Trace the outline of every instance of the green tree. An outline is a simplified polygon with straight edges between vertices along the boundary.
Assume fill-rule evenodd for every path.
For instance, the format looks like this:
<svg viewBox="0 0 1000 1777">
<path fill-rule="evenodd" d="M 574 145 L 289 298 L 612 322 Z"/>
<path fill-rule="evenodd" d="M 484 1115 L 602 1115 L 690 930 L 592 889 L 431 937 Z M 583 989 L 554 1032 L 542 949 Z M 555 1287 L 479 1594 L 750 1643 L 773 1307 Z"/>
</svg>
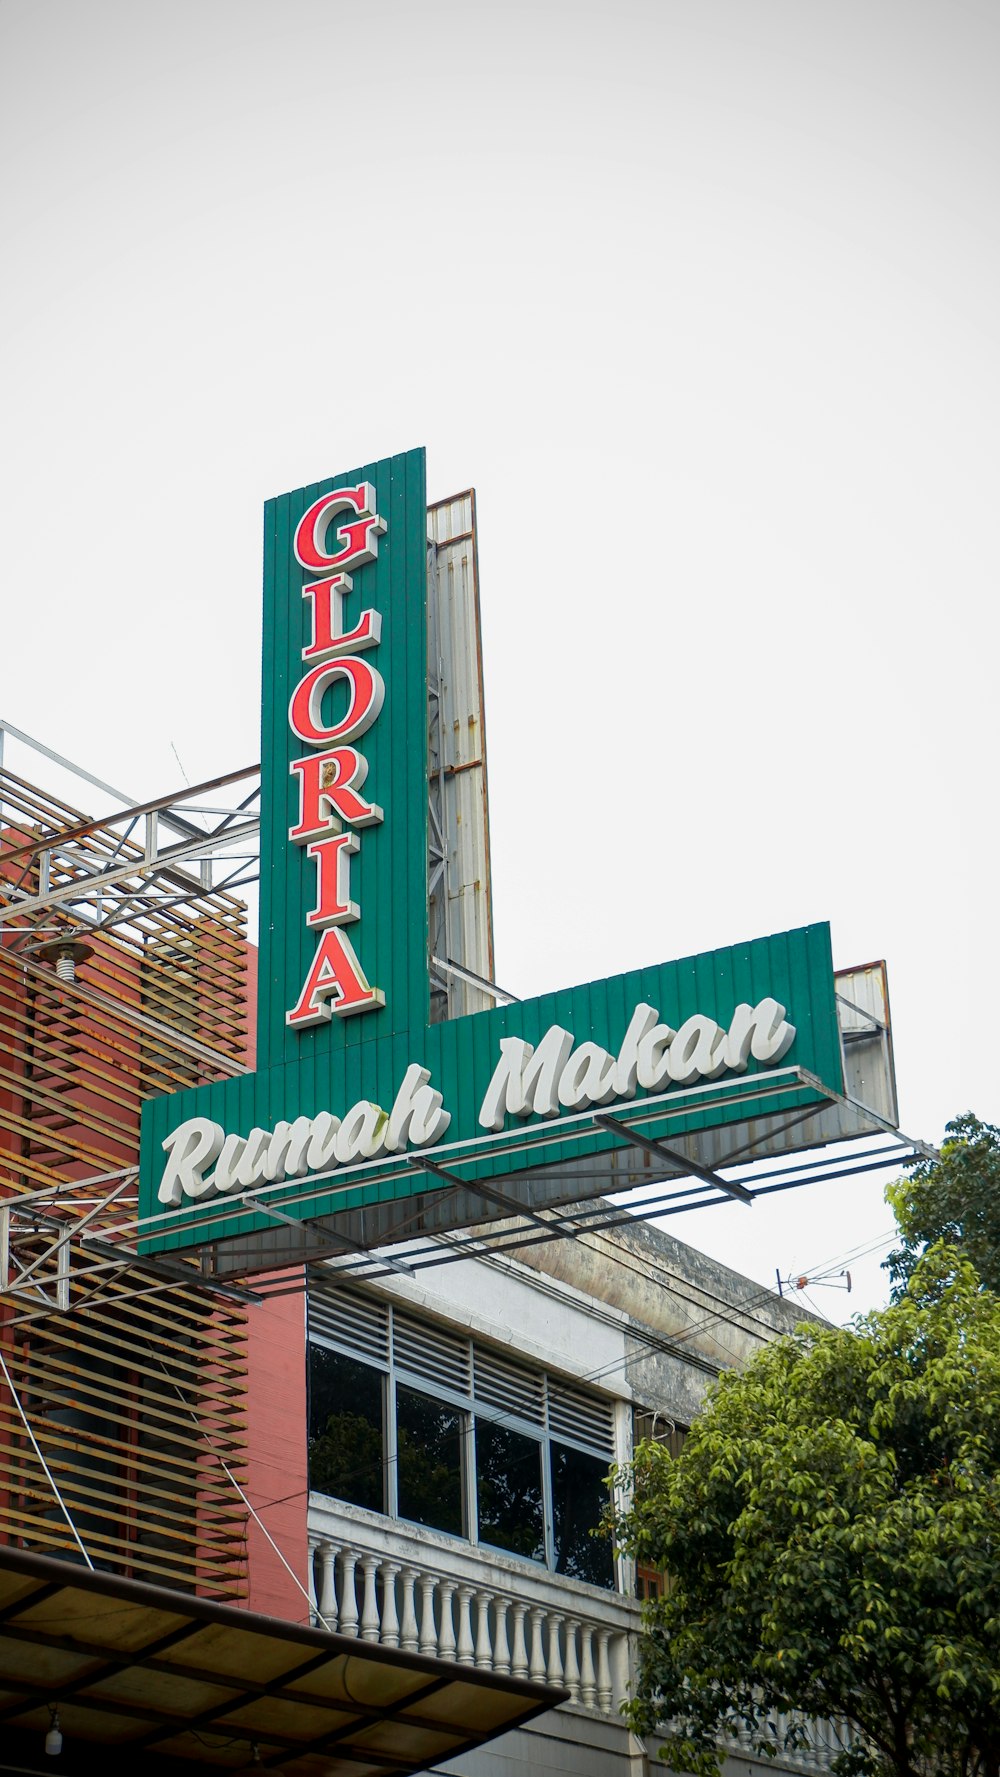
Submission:
<svg viewBox="0 0 1000 1777">
<path fill-rule="evenodd" d="M 898 1222 L 902 1245 L 886 1261 L 897 1292 L 905 1287 L 924 1249 L 943 1239 L 958 1248 L 974 1266 L 984 1286 L 1000 1294 L 1000 1129 L 979 1121 L 970 1111 L 947 1124 L 947 1136 L 937 1161 L 923 1160 L 913 1166 L 907 1177 L 890 1185 L 885 1193 Z"/>
<path fill-rule="evenodd" d="M 1000 1766 L 1000 1304 L 955 1251 L 941 1246 L 924 1257 L 901 1300 L 846 1329 L 806 1328 L 765 1348 L 743 1373 L 721 1377 L 676 1460 L 657 1444 L 643 1443 L 629 1468 L 615 1476 L 632 1494 L 613 1522 L 622 1549 L 669 1574 L 668 1593 L 645 1607 L 637 1686 L 624 1711 L 636 1733 L 667 1732 L 663 1756 L 671 1769 L 713 1777 L 720 1763 L 716 1737 L 742 1725 L 761 1754 L 777 1753 L 776 1712 L 849 1722 L 851 1747 L 834 1761 L 840 1773 L 895 1773 L 897 1777 L 996 1777 Z"/>
</svg>

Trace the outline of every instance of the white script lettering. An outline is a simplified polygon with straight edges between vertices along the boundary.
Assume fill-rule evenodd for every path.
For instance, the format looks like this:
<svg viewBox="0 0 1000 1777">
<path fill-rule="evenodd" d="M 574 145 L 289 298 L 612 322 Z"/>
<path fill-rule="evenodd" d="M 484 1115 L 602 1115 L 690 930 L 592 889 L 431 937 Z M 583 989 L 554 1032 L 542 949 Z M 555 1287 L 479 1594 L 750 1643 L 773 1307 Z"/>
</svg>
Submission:
<svg viewBox="0 0 1000 1777">
<path fill-rule="evenodd" d="M 659 1022 L 657 1009 L 642 1003 L 635 1008 L 617 1057 L 590 1040 L 575 1047 L 572 1034 L 553 1024 L 536 1048 L 522 1038 L 500 1038 L 501 1055 L 479 1110 L 481 1127 L 500 1132 L 506 1115 L 555 1117 L 561 1107 L 572 1110 L 635 1096 L 638 1086 L 647 1091 L 713 1080 L 724 1072 L 745 1072 L 751 1056 L 762 1065 L 775 1065 L 787 1052 L 795 1036 L 795 1026 L 785 1020 L 785 1007 L 769 996 L 754 1005 L 737 1005 L 727 1030 L 705 1015 L 693 1014 L 677 1029 Z"/>
</svg>

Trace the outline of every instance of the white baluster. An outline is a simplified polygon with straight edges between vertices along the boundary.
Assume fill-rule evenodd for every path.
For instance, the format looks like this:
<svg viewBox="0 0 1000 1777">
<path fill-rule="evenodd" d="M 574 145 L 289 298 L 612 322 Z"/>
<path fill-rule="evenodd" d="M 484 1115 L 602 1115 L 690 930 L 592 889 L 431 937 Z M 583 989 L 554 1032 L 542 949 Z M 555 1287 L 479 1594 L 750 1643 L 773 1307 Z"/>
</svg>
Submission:
<svg viewBox="0 0 1000 1777">
<path fill-rule="evenodd" d="M 438 1654 L 441 1659 L 454 1660 L 456 1645 L 452 1600 L 455 1592 L 455 1582 L 448 1580 L 441 1580 L 439 1587 L 439 1604 L 440 1618 Z"/>
<path fill-rule="evenodd" d="M 808 1729 L 810 1733 L 810 1747 L 817 1772 L 828 1769 L 829 1763 L 842 1750 L 833 1726 L 833 1722 L 809 1722 Z"/>
<path fill-rule="evenodd" d="M 542 1629 L 543 1611 L 539 1606 L 532 1606 L 529 1612 L 531 1627 L 531 1645 L 529 1675 L 534 1682 L 545 1682 L 545 1664 Z"/>
<path fill-rule="evenodd" d="M 339 1628 L 341 1633 L 356 1636 L 358 1632 L 358 1614 L 354 1579 L 357 1557 L 354 1551 L 346 1549 L 342 1553 L 341 1562 L 340 1615 Z"/>
<path fill-rule="evenodd" d="M 411 1566 L 404 1566 L 402 1570 L 403 1604 L 399 1644 L 402 1649 L 408 1651 L 416 1651 L 418 1646 L 418 1628 L 415 1611 L 414 1590 L 418 1572 Z"/>
<path fill-rule="evenodd" d="M 325 1539 L 320 1542 L 321 1580 L 319 1598 L 319 1612 L 326 1625 L 332 1630 L 336 1630 L 338 1622 L 338 1608 L 336 1590 L 336 1562 L 338 1551 L 338 1546 Z"/>
<path fill-rule="evenodd" d="M 475 1663 L 477 1667 L 488 1668 L 492 1667 L 492 1651 L 489 1626 L 489 1610 L 492 1596 L 487 1592 L 482 1591 L 477 1594 L 477 1621 L 475 1651 Z"/>
<path fill-rule="evenodd" d="M 515 1601 L 513 1608 L 514 1631 L 511 1672 L 514 1677 L 527 1678 L 529 1670 L 527 1649 L 525 1635 L 525 1621 L 527 1606 L 522 1602 Z"/>
<path fill-rule="evenodd" d="M 420 1580 L 421 1603 L 419 1645 L 419 1652 L 434 1656 L 437 1651 L 437 1636 L 434 1612 L 434 1595 L 436 1580 L 434 1576 L 425 1573 Z"/>
<path fill-rule="evenodd" d="M 564 1617 L 558 1613 L 553 1613 L 549 1618 L 548 1626 L 549 1632 L 549 1647 L 547 1673 L 547 1683 L 556 1686 L 561 1686 L 563 1681 L 563 1670 L 560 1643 L 560 1628 Z"/>
<path fill-rule="evenodd" d="M 361 1620 L 361 1638 L 369 1642 L 377 1642 L 379 1638 L 379 1619 L 376 1583 L 376 1573 L 380 1560 L 375 1554 L 365 1554 L 362 1559 L 362 1565 L 364 1577 L 364 1587 Z"/>
<path fill-rule="evenodd" d="M 306 1574 L 309 1605 L 309 1619 L 311 1624 L 315 1626 L 318 1622 L 318 1611 L 315 1580 L 315 1560 L 317 1548 L 317 1539 L 310 1537 L 308 1543 L 307 1576 Z"/>
<path fill-rule="evenodd" d="M 826 1768 L 831 1758 L 839 1748 L 831 1743 L 830 1724 L 816 1720 L 811 1720 L 806 1724 L 809 1735 L 809 1747 L 806 1755 L 817 1770 Z"/>
<path fill-rule="evenodd" d="M 594 1707 L 596 1699 L 596 1676 L 593 1655 L 593 1628 L 590 1624 L 582 1623 L 581 1630 L 580 1697 L 583 1704 L 588 1707 Z"/>
<path fill-rule="evenodd" d="M 597 1633 L 597 1699 L 598 1707 L 606 1712 L 611 1710 L 613 1702 L 613 1689 L 609 1655 L 610 1630 L 600 1628 Z"/>
<path fill-rule="evenodd" d="M 506 1620 L 510 1602 L 502 1596 L 496 1596 L 494 1600 L 495 1621 L 493 1659 L 494 1670 L 501 1674 L 509 1674 L 511 1667 L 511 1658 L 506 1626 Z"/>
<path fill-rule="evenodd" d="M 382 1563 L 382 1606 L 381 1639 L 383 1645 L 396 1648 L 399 1643 L 399 1624 L 397 1612 L 395 1579 L 401 1568 L 398 1563 L 387 1561 Z"/>
<path fill-rule="evenodd" d="M 578 1702 L 580 1694 L 579 1671 L 577 1652 L 577 1620 L 568 1617 L 565 1622 L 565 1672 L 564 1681 L 573 1702 Z"/>
<path fill-rule="evenodd" d="M 471 1600 L 474 1594 L 474 1588 L 461 1583 L 457 1589 L 459 1612 L 459 1621 L 456 1662 L 466 1665 L 472 1665 L 474 1656 L 474 1647 L 472 1635 L 471 1612 Z"/>
</svg>

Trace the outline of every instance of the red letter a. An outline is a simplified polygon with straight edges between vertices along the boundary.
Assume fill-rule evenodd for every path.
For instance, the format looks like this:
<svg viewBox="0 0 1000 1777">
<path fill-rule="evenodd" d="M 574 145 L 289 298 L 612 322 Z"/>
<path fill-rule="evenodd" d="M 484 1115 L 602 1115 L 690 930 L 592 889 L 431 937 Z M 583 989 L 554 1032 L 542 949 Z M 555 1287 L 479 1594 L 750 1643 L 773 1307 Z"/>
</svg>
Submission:
<svg viewBox="0 0 1000 1777">
<path fill-rule="evenodd" d="M 293 1028 L 301 1029 L 329 1018 L 332 1011 L 341 1016 L 367 1011 L 384 1005 L 384 993 L 368 985 L 350 941 L 337 927 L 324 931 L 296 1007 L 286 1014 L 286 1023 Z"/>
</svg>

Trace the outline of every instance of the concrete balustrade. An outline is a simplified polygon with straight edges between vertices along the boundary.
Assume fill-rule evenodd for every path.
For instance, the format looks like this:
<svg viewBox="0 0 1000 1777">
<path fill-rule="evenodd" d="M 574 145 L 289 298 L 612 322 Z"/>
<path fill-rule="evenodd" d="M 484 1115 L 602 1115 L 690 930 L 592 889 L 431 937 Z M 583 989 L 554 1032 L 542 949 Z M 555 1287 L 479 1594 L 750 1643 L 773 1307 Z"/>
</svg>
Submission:
<svg viewBox="0 0 1000 1777">
<path fill-rule="evenodd" d="M 436 1533 L 382 1521 L 358 1508 L 333 1509 L 325 1500 L 321 1511 L 310 1511 L 309 1578 L 312 1621 L 335 1632 L 461 1665 L 567 1689 L 572 1705 L 617 1720 L 620 1702 L 629 1688 L 629 1656 L 642 1618 L 638 1602 L 521 1564 L 499 1552 L 459 1544 Z M 832 1758 L 848 1743 L 847 1731 L 830 1722 L 809 1722 L 806 1746 L 784 1746 L 792 1720 L 779 1716 L 776 1725 L 781 1747 L 773 1768 L 813 1774 L 828 1774 Z M 748 1734 L 742 1729 L 722 1741 L 728 1753 L 757 1765 Z"/>
<path fill-rule="evenodd" d="M 407 1562 L 315 1532 L 310 1537 L 309 1581 L 312 1621 L 332 1631 L 450 1661 L 568 1689 L 572 1703 L 607 1714 L 618 1712 L 611 1665 L 615 1654 L 626 1661 L 628 1624 L 616 1625 L 514 1594 L 507 1586 L 460 1579 L 417 1561 Z M 609 1607 L 628 1611 L 628 1601 L 609 1598 Z"/>
<path fill-rule="evenodd" d="M 788 1746 L 787 1737 L 793 1725 L 793 1717 L 779 1713 L 775 1718 L 776 1735 L 780 1750 L 775 1761 L 776 1768 L 815 1773 L 828 1773 L 833 1757 L 847 1748 L 851 1738 L 848 1725 L 816 1720 L 806 1722 L 808 1741 L 806 1745 Z M 750 1734 L 741 1726 L 733 1734 L 723 1737 L 722 1744 L 728 1752 L 744 1760 L 755 1759 Z"/>
</svg>

